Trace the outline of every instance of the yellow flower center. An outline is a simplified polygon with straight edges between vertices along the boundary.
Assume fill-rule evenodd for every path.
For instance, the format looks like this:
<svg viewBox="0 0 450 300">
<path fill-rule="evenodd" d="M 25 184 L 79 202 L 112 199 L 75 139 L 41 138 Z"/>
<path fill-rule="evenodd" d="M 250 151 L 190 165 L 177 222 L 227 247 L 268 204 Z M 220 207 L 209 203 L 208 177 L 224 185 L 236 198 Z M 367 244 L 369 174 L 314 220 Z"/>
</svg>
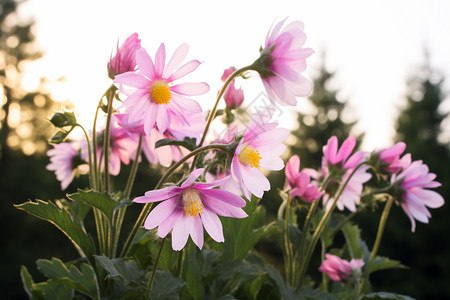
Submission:
<svg viewBox="0 0 450 300">
<path fill-rule="evenodd" d="M 249 145 L 244 143 L 242 147 L 241 153 L 237 155 L 239 159 L 243 164 L 249 165 L 251 167 L 259 167 L 260 163 L 260 161 L 262 158 L 260 155 L 259 151 L 255 148 Z"/>
<path fill-rule="evenodd" d="M 149 87 L 151 94 L 151 98 L 158 104 L 166 104 L 170 102 L 171 97 L 171 93 L 169 87 L 165 81 L 163 80 L 157 80 Z"/>
<path fill-rule="evenodd" d="M 182 200 L 184 207 L 185 214 L 189 217 L 192 216 L 196 217 L 200 214 L 202 213 L 202 209 L 203 205 L 199 196 L 199 194 L 197 190 L 192 188 L 189 188 L 183 191 Z"/>
</svg>

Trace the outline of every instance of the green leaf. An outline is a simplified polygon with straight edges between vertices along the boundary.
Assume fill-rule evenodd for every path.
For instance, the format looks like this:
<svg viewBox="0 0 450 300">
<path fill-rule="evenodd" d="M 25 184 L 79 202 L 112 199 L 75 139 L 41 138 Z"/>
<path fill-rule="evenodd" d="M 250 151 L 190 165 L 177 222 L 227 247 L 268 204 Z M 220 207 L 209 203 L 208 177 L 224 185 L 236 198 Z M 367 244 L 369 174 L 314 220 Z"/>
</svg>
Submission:
<svg viewBox="0 0 450 300">
<path fill-rule="evenodd" d="M 164 146 L 172 145 L 173 146 L 181 146 L 191 151 L 195 150 L 197 147 L 196 142 L 196 138 L 192 138 L 186 137 L 183 141 L 168 139 L 164 139 L 158 140 L 155 144 L 155 148 L 158 148 Z"/>
<path fill-rule="evenodd" d="M 105 215 L 108 220 L 110 225 L 114 223 L 113 222 L 114 210 L 119 203 L 111 198 L 107 193 L 102 193 L 91 190 L 85 191 L 79 189 L 77 193 L 72 194 L 68 195 L 69 199 L 74 201 L 78 201 L 86 204 L 99 210 Z"/>
<path fill-rule="evenodd" d="M 77 222 L 85 231 L 84 225 L 84 221 L 86 216 L 91 209 L 91 207 L 83 203 L 75 201 L 73 201 L 65 199 L 58 199 L 60 200 L 55 200 L 58 206 L 62 206 L 70 215 L 75 222 Z"/>
<path fill-rule="evenodd" d="M 282 299 L 296 299 L 295 296 L 295 290 L 286 283 L 280 273 L 274 268 L 270 266 L 269 266 L 267 270 L 267 273 L 269 277 L 274 283 L 278 289 L 279 292 Z"/>
<path fill-rule="evenodd" d="M 275 222 L 270 223 L 261 227 L 255 228 L 260 224 L 264 224 L 265 209 L 262 206 L 258 205 L 259 201 L 255 199 L 247 203 L 247 205 L 244 209 L 248 215 L 248 217 L 242 219 L 226 218 L 221 218 L 224 230 L 224 234 L 225 242 L 222 244 L 214 246 L 223 252 L 223 259 L 228 260 L 237 260 L 245 257 L 258 241 L 267 236 L 279 232 Z"/>
<path fill-rule="evenodd" d="M 391 269 L 395 268 L 406 269 L 407 267 L 396 260 L 392 260 L 386 257 L 376 256 L 373 261 L 371 266 L 370 267 L 370 273 L 372 273 L 376 271 L 387 269 Z"/>
<path fill-rule="evenodd" d="M 295 297 L 291 299 L 306 300 L 314 300 L 318 299 L 325 300 L 337 300 L 337 299 L 334 295 L 327 292 L 318 290 L 311 287 L 306 287 L 297 292 Z M 345 299 L 349 299 L 351 298 L 347 298 Z"/>
<path fill-rule="evenodd" d="M 184 283 L 182 279 L 174 277 L 170 272 L 159 270 L 157 270 L 155 276 L 152 286 L 152 289 L 150 295 L 152 299 L 159 299 L 176 300 L 180 298 L 177 293 L 179 289 L 183 287 Z"/>
<path fill-rule="evenodd" d="M 21 268 L 20 274 L 24 289 L 28 296 L 30 300 L 40 299 L 44 299 L 44 297 L 41 292 L 36 290 L 35 284 L 31 275 L 26 267 L 22 265 Z"/>
<path fill-rule="evenodd" d="M 397 300 L 413 300 L 415 299 L 409 296 L 394 293 L 382 292 L 374 292 L 376 293 L 372 293 L 364 295 L 361 300 L 371 299 L 376 300 L 388 299 Z"/>
<path fill-rule="evenodd" d="M 97 284 L 97 279 L 91 266 L 85 263 L 82 263 L 79 269 L 73 265 L 68 268 L 60 259 L 52 258 L 52 260 L 40 259 L 36 261 L 39 271 L 48 277 L 64 283 L 76 290 L 94 299 L 99 299 Z"/>
<path fill-rule="evenodd" d="M 19 205 L 15 205 L 16 208 L 23 210 L 32 215 L 47 221 L 53 224 L 65 234 L 72 242 L 78 251 L 81 257 L 86 258 L 92 262 L 92 256 L 95 252 L 95 247 L 92 239 L 83 229 L 79 224 L 74 221 L 66 210 L 58 208 L 53 202 L 45 202 L 41 200 L 37 200 L 37 202 L 30 201 Z"/>
<path fill-rule="evenodd" d="M 132 260 L 128 260 L 128 261 L 123 258 L 119 258 L 111 259 L 105 256 L 99 256 L 95 255 L 96 261 L 108 272 L 107 278 L 118 279 L 125 284 L 133 283 L 137 283 L 141 282 L 144 278 L 144 271 L 138 268 L 137 263 Z"/>
<path fill-rule="evenodd" d="M 200 266 L 197 259 L 197 251 L 194 244 L 189 240 L 187 245 L 183 251 L 185 251 L 185 259 L 183 265 L 182 273 L 183 277 L 186 282 L 186 287 L 193 299 L 202 299 L 204 294 L 204 284 L 202 280 L 202 274 Z"/>
<path fill-rule="evenodd" d="M 368 253 L 367 247 L 363 241 L 361 239 L 361 232 L 358 226 L 354 225 L 351 224 L 351 223 L 347 223 L 342 227 L 342 231 L 344 235 L 351 257 L 357 259 L 364 259 L 365 257 L 365 253 Z"/>
</svg>

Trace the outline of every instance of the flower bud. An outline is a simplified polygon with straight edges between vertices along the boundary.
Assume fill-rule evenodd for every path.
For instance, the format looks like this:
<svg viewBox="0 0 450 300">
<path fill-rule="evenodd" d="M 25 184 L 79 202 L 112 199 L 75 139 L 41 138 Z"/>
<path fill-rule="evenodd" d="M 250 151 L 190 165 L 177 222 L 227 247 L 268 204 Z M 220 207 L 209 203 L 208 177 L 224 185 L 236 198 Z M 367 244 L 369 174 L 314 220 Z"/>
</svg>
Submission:
<svg viewBox="0 0 450 300">
<path fill-rule="evenodd" d="M 51 117 L 50 121 L 54 126 L 59 128 L 67 126 L 75 126 L 77 123 L 76 118 L 74 112 L 64 111 L 66 112 L 57 112 Z"/>
<path fill-rule="evenodd" d="M 61 130 L 59 131 L 58 131 L 50 138 L 48 142 L 52 144 L 59 144 L 63 142 L 66 138 L 70 132 L 71 131 L 67 131 Z"/>
<path fill-rule="evenodd" d="M 115 56 L 110 58 L 110 60 L 107 65 L 108 72 L 108 76 L 112 79 L 114 79 L 116 75 L 124 73 L 130 71 L 134 71 L 136 67 L 136 61 L 135 54 L 137 50 L 141 48 L 140 41 L 137 33 L 134 33 L 125 40 L 121 47 L 117 46 L 117 48 Z"/>
</svg>

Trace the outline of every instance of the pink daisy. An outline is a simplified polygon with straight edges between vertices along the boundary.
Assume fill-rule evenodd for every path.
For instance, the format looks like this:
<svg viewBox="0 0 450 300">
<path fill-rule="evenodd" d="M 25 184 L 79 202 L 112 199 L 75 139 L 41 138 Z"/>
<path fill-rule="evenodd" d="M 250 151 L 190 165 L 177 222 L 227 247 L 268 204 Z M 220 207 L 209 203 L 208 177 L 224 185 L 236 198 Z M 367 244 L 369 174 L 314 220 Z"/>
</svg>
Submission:
<svg viewBox="0 0 450 300">
<path fill-rule="evenodd" d="M 359 259 L 353 259 L 349 262 L 340 258 L 340 257 L 330 254 L 325 254 L 326 260 L 324 260 L 318 270 L 325 273 L 329 276 L 331 280 L 336 281 L 343 281 L 347 279 L 352 274 L 358 277 L 361 275 L 361 269 L 365 264 L 363 260 Z"/>
<path fill-rule="evenodd" d="M 304 77 L 300 73 L 304 72 L 306 68 L 306 58 L 315 52 L 311 48 L 302 48 L 306 40 L 306 36 L 303 30 L 304 24 L 299 21 L 291 22 L 282 29 L 285 19 L 277 24 L 267 34 L 264 48 L 261 52 L 261 56 L 254 64 L 255 70 L 259 72 L 266 90 L 270 99 L 284 105 L 291 105 L 295 106 L 297 103 L 296 97 L 300 97 L 307 96 L 311 90 L 311 83 Z"/>
<path fill-rule="evenodd" d="M 384 175 L 395 174 L 399 172 L 402 168 L 400 160 L 400 156 L 405 150 L 406 144 L 402 142 L 398 142 L 393 146 L 383 150 L 375 151 L 369 161 L 371 161 L 377 171 Z"/>
<path fill-rule="evenodd" d="M 347 138 L 338 150 L 338 139 L 334 136 L 328 140 L 327 145 L 323 147 L 323 151 L 324 155 L 322 159 L 322 177 L 332 176 L 331 177 L 330 185 L 337 183 L 339 187 L 344 184 L 357 166 L 365 160 L 366 152 L 359 151 L 351 155 L 356 144 L 356 140 L 355 137 L 351 136 Z M 368 173 L 369 167 L 364 165 L 359 167 L 349 180 L 337 202 L 338 209 L 343 210 L 345 206 L 351 211 L 356 211 L 356 204 L 359 204 L 364 184 L 371 179 L 371 174 Z M 330 207 L 334 200 L 331 195 L 327 194 L 323 198 L 326 207 Z"/>
<path fill-rule="evenodd" d="M 412 226 L 410 231 L 415 232 L 415 219 L 423 223 L 428 223 L 428 219 L 432 217 L 426 207 L 435 208 L 441 207 L 444 203 L 443 197 L 434 191 L 428 190 L 428 188 L 435 188 L 441 185 L 439 182 L 435 181 L 436 175 L 429 172 L 428 166 L 419 161 L 411 162 L 411 155 L 407 154 L 400 160 L 404 170 L 400 173 L 392 176 L 391 181 L 393 188 L 393 195 L 411 221 Z"/>
<path fill-rule="evenodd" d="M 47 151 L 47 155 L 48 155 L 50 159 L 50 163 L 46 167 L 47 170 L 54 171 L 59 182 L 61 182 L 61 186 L 62 190 L 65 190 L 73 180 L 75 173 L 75 171 L 79 165 L 83 163 L 80 156 L 80 152 L 78 148 L 77 143 L 72 142 L 68 143 L 62 143 L 54 145 L 54 148 Z"/>
<path fill-rule="evenodd" d="M 259 167 L 269 170 L 281 170 L 284 166 L 284 162 L 279 156 L 285 152 L 286 147 L 282 142 L 289 136 L 289 130 L 282 128 L 276 128 L 278 122 L 259 124 L 251 121 L 243 137 L 237 146 L 231 165 L 232 176 L 237 179 L 246 198 L 250 200 L 252 194 L 260 198 L 262 197 L 264 192 L 270 190 L 270 184 L 268 180 L 259 169 Z"/>
<path fill-rule="evenodd" d="M 149 230 L 158 227 L 158 234 L 162 239 L 172 230 L 172 246 L 173 250 L 178 251 L 184 247 L 190 234 L 194 243 L 202 250 L 204 240 L 203 233 L 203 227 L 210 236 L 217 242 L 224 242 L 222 225 L 217 215 L 236 218 L 243 218 L 248 215 L 241 208 L 245 206 L 245 201 L 241 198 L 227 191 L 214 188 L 221 185 L 222 181 L 226 179 L 216 181 L 208 183 L 194 182 L 204 171 L 204 169 L 197 169 L 190 174 L 180 187 L 167 187 L 162 189 L 145 192 L 145 196 L 137 197 L 133 201 L 139 203 L 145 203 L 163 201 L 150 212 L 145 222 L 144 227 Z"/>
<path fill-rule="evenodd" d="M 123 84 L 137 89 L 125 99 L 122 106 L 129 115 L 129 123 L 131 123 L 143 120 L 145 134 L 150 135 L 155 123 L 159 132 L 164 133 L 169 124 L 169 117 L 177 118 L 183 125 L 189 125 L 189 121 L 185 116 L 185 112 L 200 112 L 201 108 L 197 102 L 184 96 L 192 96 L 201 95 L 209 91 L 209 86 L 205 83 L 189 83 L 173 84 L 176 80 L 194 71 L 201 63 L 196 60 L 192 60 L 181 66 L 180 65 L 186 56 L 188 49 L 187 44 L 180 45 L 166 65 L 166 53 L 164 44 L 162 42 L 156 54 L 154 63 L 143 47 L 136 52 L 136 61 L 139 68 L 139 73 L 129 72 L 116 76 L 114 82 L 119 84 L 123 92 Z"/>
<path fill-rule="evenodd" d="M 286 164 L 285 173 L 287 181 L 287 188 L 291 190 L 289 192 L 291 198 L 298 197 L 302 198 L 306 202 L 312 202 L 320 198 L 323 193 L 319 191 L 319 188 L 313 183 L 311 183 L 311 178 L 307 169 L 299 173 L 300 167 L 300 159 L 297 155 L 293 155 Z"/>
<path fill-rule="evenodd" d="M 126 39 L 120 48 L 118 43 L 116 53 L 114 57 L 111 56 L 110 60 L 107 65 L 108 72 L 108 76 L 112 79 L 114 79 L 116 75 L 124 73 L 130 71 L 135 71 L 136 67 L 136 59 L 135 55 L 137 50 L 141 48 L 140 41 L 137 33 L 134 33 Z"/>
</svg>

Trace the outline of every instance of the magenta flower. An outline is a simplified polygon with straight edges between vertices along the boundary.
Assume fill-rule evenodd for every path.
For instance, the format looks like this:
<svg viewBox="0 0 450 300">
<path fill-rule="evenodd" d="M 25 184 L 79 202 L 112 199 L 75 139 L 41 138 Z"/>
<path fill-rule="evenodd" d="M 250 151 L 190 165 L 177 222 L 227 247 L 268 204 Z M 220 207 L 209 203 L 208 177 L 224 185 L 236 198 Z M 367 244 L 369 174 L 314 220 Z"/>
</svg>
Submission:
<svg viewBox="0 0 450 300">
<path fill-rule="evenodd" d="M 411 155 L 407 154 L 400 160 L 404 170 L 400 173 L 392 176 L 391 181 L 393 188 L 392 194 L 400 205 L 410 220 L 412 225 L 411 230 L 413 233 L 415 230 L 415 219 L 423 223 L 428 223 L 428 219 L 432 217 L 426 207 L 435 208 L 441 207 L 444 203 L 443 197 L 434 191 L 428 190 L 428 188 L 435 188 L 441 185 L 439 182 L 435 181 L 436 175 L 429 172 L 428 166 L 419 161 L 411 162 Z"/>
<path fill-rule="evenodd" d="M 185 116 L 186 112 L 200 112 L 201 108 L 197 102 L 185 96 L 194 96 L 203 94 L 209 91 L 209 86 L 205 83 L 184 83 L 173 85 L 176 80 L 194 71 L 201 63 L 196 60 L 192 60 L 181 66 L 180 65 L 186 56 L 188 49 L 187 44 L 180 45 L 166 65 L 166 53 L 164 44 L 162 42 L 156 54 L 154 63 L 143 47 L 136 52 L 136 59 L 140 72 L 137 73 L 129 72 L 116 76 L 114 82 L 119 84 L 123 93 L 128 93 L 122 85 L 129 86 L 137 89 L 125 99 L 122 106 L 129 115 L 129 123 L 137 122 L 143 119 L 144 130 L 147 135 L 151 134 L 152 129 L 156 123 L 159 132 L 164 133 L 169 125 L 169 119 L 176 118 L 183 124 L 187 126 L 191 123 Z"/>
<path fill-rule="evenodd" d="M 235 86 L 235 80 L 233 80 L 229 85 L 226 90 L 223 96 L 224 99 L 226 104 L 226 107 L 230 109 L 235 109 L 241 106 L 244 100 L 244 94 L 242 89 L 240 88 L 237 89 Z M 225 69 L 221 79 L 224 83 L 228 78 L 235 70 L 235 68 L 231 67 L 232 68 Z"/>
<path fill-rule="evenodd" d="M 145 196 L 137 197 L 133 201 L 139 203 L 145 203 L 163 201 L 151 211 L 146 220 L 144 226 L 148 230 L 158 227 L 158 234 L 162 239 L 172 230 L 172 246 L 173 250 L 178 251 L 184 247 L 190 234 L 194 243 L 201 249 L 204 241 L 203 234 L 203 227 L 210 236 L 217 242 L 224 242 L 222 225 L 217 215 L 236 218 L 243 218 L 248 215 L 242 210 L 246 203 L 243 199 L 227 191 L 213 188 L 220 185 L 224 179 L 208 183 L 194 182 L 204 171 L 204 169 L 197 169 L 190 174 L 180 187 L 168 187 L 158 190 L 146 191 Z"/>
<path fill-rule="evenodd" d="M 135 71 L 136 67 L 136 51 L 141 48 L 140 41 L 136 32 L 127 38 L 120 48 L 118 42 L 116 53 L 114 57 L 111 56 L 110 60 L 107 65 L 108 72 L 108 76 L 112 79 L 117 75 L 130 71 Z"/>
<path fill-rule="evenodd" d="M 323 147 L 323 151 L 324 155 L 322 159 L 322 177 L 332 176 L 329 185 L 337 184 L 339 188 L 344 184 L 357 166 L 365 160 L 366 152 L 359 151 L 351 155 L 356 144 L 356 138 L 350 135 L 344 142 L 338 151 L 338 139 L 334 136 L 328 140 L 327 145 Z M 360 198 L 362 193 L 364 184 L 371 179 L 371 174 L 367 172 L 370 168 L 364 165 L 359 167 L 352 176 L 345 187 L 337 202 L 338 209 L 343 210 L 345 206 L 351 211 L 356 211 L 356 204 L 360 203 Z M 328 209 L 332 204 L 334 199 L 331 195 L 327 194 L 323 196 L 323 201 Z"/>
<path fill-rule="evenodd" d="M 325 273 L 329 276 L 331 280 L 336 281 L 345 281 L 351 274 L 359 278 L 361 274 L 361 269 L 365 264 L 363 260 L 359 259 L 353 259 L 349 262 L 340 258 L 340 257 L 330 254 L 325 254 L 326 260 L 324 260 L 318 270 Z"/>
<path fill-rule="evenodd" d="M 405 151 L 406 144 L 402 142 L 398 142 L 393 146 L 389 148 L 378 151 L 375 151 L 370 160 L 374 160 L 373 165 L 377 171 L 384 175 L 395 174 L 399 172 L 402 168 L 400 159 L 400 155 Z"/>
<path fill-rule="evenodd" d="M 47 151 L 47 155 L 48 155 L 50 159 L 50 163 L 46 167 L 47 170 L 54 171 L 57 179 L 61 182 L 61 186 L 62 190 L 65 190 L 73 180 L 76 170 L 79 165 L 83 163 L 81 159 L 79 150 L 75 142 L 67 143 L 54 144 L 54 148 Z"/>
<path fill-rule="evenodd" d="M 300 97 L 307 96 L 311 90 L 311 83 L 304 77 L 300 73 L 304 72 L 306 68 L 306 58 L 315 52 L 309 48 L 302 48 L 306 40 L 306 36 L 303 30 L 304 24 L 299 21 L 289 23 L 282 31 L 285 19 L 277 24 L 267 34 L 264 48 L 261 52 L 261 56 L 254 64 L 255 70 L 259 72 L 266 90 L 270 99 L 283 105 L 291 105 L 295 106 L 297 103 L 296 97 Z"/>
<path fill-rule="evenodd" d="M 231 165 L 232 176 L 237 179 L 246 198 L 250 200 L 252 194 L 260 198 L 262 197 L 264 192 L 270 189 L 270 184 L 268 180 L 258 168 L 261 167 L 268 170 L 281 170 L 284 166 L 284 162 L 279 156 L 284 153 L 286 147 L 282 142 L 289 136 L 289 130 L 282 128 L 276 128 L 277 122 L 260 124 L 251 122 L 243 137 L 237 146 Z"/>
<path fill-rule="evenodd" d="M 300 167 L 300 159 L 297 155 L 293 155 L 286 164 L 285 173 L 287 180 L 287 188 L 290 189 L 290 197 L 293 198 L 297 196 L 301 198 L 306 202 L 312 202 L 320 198 L 323 193 L 319 191 L 319 188 L 313 183 L 311 183 L 311 178 L 307 169 L 299 173 Z"/>
</svg>

